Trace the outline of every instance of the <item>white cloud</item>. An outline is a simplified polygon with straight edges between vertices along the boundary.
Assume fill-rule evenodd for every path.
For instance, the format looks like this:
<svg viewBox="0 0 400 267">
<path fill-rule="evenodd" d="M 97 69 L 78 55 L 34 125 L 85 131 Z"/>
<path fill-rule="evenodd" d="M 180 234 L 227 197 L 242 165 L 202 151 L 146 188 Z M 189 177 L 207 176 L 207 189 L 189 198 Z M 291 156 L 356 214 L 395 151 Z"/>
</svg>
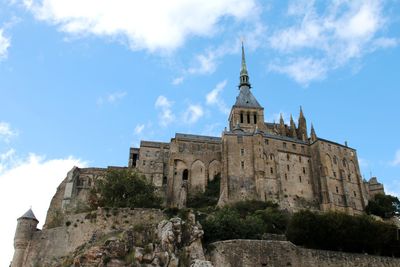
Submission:
<svg viewBox="0 0 400 267">
<path fill-rule="evenodd" d="M 174 121 L 175 121 L 175 116 L 173 113 L 171 108 L 172 108 L 173 103 L 164 96 L 160 95 L 157 99 L 154 106 L 162 111 L 159 114 L 159 123 L 160 125 L 165 127 Z"/>
<path fill-rule="evenodd" d="M 17 131 L 12 129 L 9 123 L 4 122 L 0 122 L 0 141 L 4 141 L 4 142 L 8 143 L 12 137 L 14 137 L 18 135 L 18 133 Z"/>
<path fill-rule="evenodd" d="M 81 160 L 71 157 L 56 159 L 48 159 L 31 153 L 28 157 L 20 159 L 16 159 L 14 154 L 12 162 L 7 163 L 7 156 L 1 159 L 1 164 L 8 167 L 0 171 L 0 209 L 5 216 L 2 216 L 2 227 L 0 227 L 0 234 L 2 237 L 0 241 L 0 248 L 2 252 L 2 256 L 0 259 L 0 266 L 8 266 L 12 258 L 13 252 L 13 239 L 18 218 L 32 206 L 33 211 L 40 222 L 39 227 L 44 223 L 49 203 L 59 184 L 66 176 L 67 172 L 74 166 L 84 166 L 85 164 Z"/>
<path fill-rule="evenodd" d="M 227 84 L 227 80 L 224 80 L 216 85 L 216 87 L 206 95 L 206 103 L 209 105 L 216 105 L 222 113 L 227 114 L 229 114 L 229 110 L 226 105 L 222 98 L 221 99 L 220 95 Z"/>
<path fill-rule="evenodd" d="M 183 121 L 186 123 L 191 124 L 196 122 L 205 114 L 201 105 L 189 105 L 189 106 L 183 115 Z"/>
<path fill-rule="evenodd" d="M 325 62 L 320 60 L 317 60 L 313 58 L 304 58 L 300 57 L 295 59 L 291 62 L 286 65 L 274 64 L 269 64 L 269 69 L 276 72 L 281 73 L 287 74 L 297 82 L 305 86 L 307 86 L 311 81 L 323 79 L 325 77 L 327 70 L 327 66 Z"/>
<path fill-rule="evenodd" d="M 103 97 L 99 97 L 97 100 L 97 104 L 100 105 L 102 105 L 106 103 L 112 104 L 117 102 L 122 99 L 127 95 L 127 92 L 123 91 L 118 91 L 109 94 Z"/>
<path fill-rule="evenodd" d="M 392 166 L 400 166 L 400 149 L 396 151 L 394 159 L 391 163 Z"/>
<path fill-rule="evenodd" d="M 4 35 L 4 30 L 0 28 L 0 60 L 6 58 L 8 54 L 8 50 L 11 44 L 11 40 Z"/>
<path fill-rule="evenodd" d="M 140 124 L 136 126 L 134 131 L 136 135 L 137 133 L 138 135 L 142 133 L 145 127 L 145 126 L 144 124 Z"/>
<path fill-rule="evenodd" d="M 196 56 L 196 66 L 188 69 L 188 73 L 191 74 L 208 74 L 213 73 L 216 69 L 216 64 L 215 59 L 216 61 L 216 56 L 214 52 L 207 52 L 207 54 L 200 54 Z"/>
<path fill-rule="evenodd" d="M 380 36 L 382 30 L 387 23 L 384 17 L 382 0 L 351 1 L 334 1 L 327 5 L 325 9 L 317 8 L 316 1 L 297 0 L 290 3 L 288 10 L 288 17 L 293 19 L 293 24 L 287 27 L 275 30 L 269 40 L 270 47 L 279 52 L 281 59 L 270 66 L 270 70 L 285 73 L 301 84 L 306 85 L 312 81 L 323 79 L 327 72 L 343 66 L 354 59 L 358 59 L 366 54 L 382 48 L 393 47 L 399 44 L 397 39 Z"/>
<path fill-rule="evenodd" d="M 137 1 L 121 0 L 117 2 L 102 0 L 88 0 L 84 1 L 74 0 L 65 1 L 57 0 L 24 0 L 26 8 L 32 12 L 37 19 L 56 25 L 64 32 L 81 35 L 92 34 L 101 36 L 122 37 L 127 40 L 132 49 L 146 49 L 150 51 L 175 49 L 183 44 L 188 36 L 209 36 L 216 33 L 221 19 L 230 17 L 236 20 L 245 20 L 253 13 L 256 6 L 255 0 L 244 1 L 240 0 L 225 0 L 213 1 L 191 0 L 173 0 L 169 1 L 157 0 Z"/>
<path fill-rule="evenodd" d="M 182 77 L 179 77 L 175 78 L 172 82 L 173 85 L 179 85 L 183 83 L 184 79 L 184 77 L 180 76 Z"/>
</svg>

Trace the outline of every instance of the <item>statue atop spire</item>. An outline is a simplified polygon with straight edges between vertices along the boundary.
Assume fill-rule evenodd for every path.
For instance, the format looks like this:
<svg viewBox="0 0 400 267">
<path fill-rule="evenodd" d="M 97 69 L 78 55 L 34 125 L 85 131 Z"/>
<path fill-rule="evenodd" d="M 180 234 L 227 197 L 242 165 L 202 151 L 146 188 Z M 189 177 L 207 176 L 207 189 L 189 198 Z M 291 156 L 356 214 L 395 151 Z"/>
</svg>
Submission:
<svg viewBox="0 0 400 267">
<path fill-rule="evenodd" d="M 240 76 L 240 80 L 239 89 L 242 89 L 242 87 L 246 87 L 251 88 L 251 86 L 249 82 L 249 78 L 246 64 L 244 48 L 243 41 L 242 44 L 242 58 Z"/>
</svg>

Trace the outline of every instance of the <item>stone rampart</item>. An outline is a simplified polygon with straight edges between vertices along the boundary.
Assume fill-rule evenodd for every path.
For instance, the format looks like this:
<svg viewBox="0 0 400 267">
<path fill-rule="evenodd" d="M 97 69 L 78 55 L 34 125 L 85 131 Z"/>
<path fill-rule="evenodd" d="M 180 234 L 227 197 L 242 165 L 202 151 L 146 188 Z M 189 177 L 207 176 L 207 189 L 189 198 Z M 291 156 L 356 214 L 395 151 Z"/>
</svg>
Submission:
<svg viewBox="0 0 400 267">
<path fill-rule="evenodd" d="M 216 242 L 211 245 L 210 257 L 214 266 L 235 267 L 281 267 L 285 266 L 304 267 L 392 267 L 400 266 L 400 258 L 395 258 L 349 253 L 308 249 L 296 246 L 290 242 L 286 241 L 244 240 L 229 240 L 227 241 Z"/>
</svg>

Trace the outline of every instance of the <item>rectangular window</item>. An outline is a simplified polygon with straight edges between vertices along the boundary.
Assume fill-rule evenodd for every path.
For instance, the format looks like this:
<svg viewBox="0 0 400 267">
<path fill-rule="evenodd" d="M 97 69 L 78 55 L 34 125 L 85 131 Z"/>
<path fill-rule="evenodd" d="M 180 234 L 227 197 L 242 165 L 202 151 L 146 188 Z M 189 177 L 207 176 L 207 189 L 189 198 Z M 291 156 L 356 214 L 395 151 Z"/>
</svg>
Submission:
<svg viewBox="0 0 400 267">
<path fill-rule="evenodd" d="M 258 115 L 254 114 L 254 124 L 257 124 L 257 116 Z"/>
<path fill-rule="evenodd" d="M 287 166 L 287 170 L 289 171 L 290 170 L 290 166 L 288 164 Z"/>
<path fill-rule="evenodd" d="M 302 157 L 300 155 L 299 157 L 299 161 L 301 164 L 302 160 Z"/>
<path fill-rule="evenodd" d="M 339 190 L 337 186 L 336 187 L 336 193 L 339 193 Z"/>
<path fill-rule="evenodd" d="M 286 149 L 287 145 L 284 141 L 283 146 L 284 149 L 285 147 Z"/>
<path fill-rule="evenodd" d="M 242 157 L 244 154 L 244 149 L 242 149 L 244 148 L 240 149 L 240 153 Z"/>
<path fill-rule="evenodd" d="M 265 139 L 265 144 L 268 145 L 269 144 L 269 140 L 267 139 Z"/>
<path fill-rule="evenodd" d="M 358 196 L 357 195 L 355 191 L 353 191 L 354 197 Z"/>
<path fill-rule="evenodd" d="M 296 144 L 292 144 L 293 151 L 294 150 L 296 150 Z"/>
<path fill-rule="evenodd" d="M 241 161 L 241 168 L 244 169 L 244 161 Z"/>
<path fill-rule="evenodd" d="M 285 172 L 285 180 L 289 179 L 288 178 L 287 174 Z"/>
<path fill-rule="evenodd" d="M 273 174 L 274 173 L 273 168 L 272 166 L 270 169 L 270 173 Z"/>
<path fill-rule="evenodd" d="M 301 184 L 302 180 L 302 177 L 300 175 L 299 177 L 299 181 Z"/>
<path fill-rule="evenodd" d="M 306 174 L 306 170 L 304 166 L 303 169 L 303 174 Z"/>
<path fill-rule="evenodd" d="M 250 114 L 248 112 L 247 117 L 247 123 L 250 124 Z"/>
<path fill-rule="evenodd" d="M 244 119 L 243 118 L 243 113 L 240 113 L 240 123 L 243 123 Z"/>
<path fill-rule="evenodd" d="M 337 176 L 336 172 L 333 172 L 335 179 Z"/>
<path fill-rule="evenodd" d="M 144 159 L 143 161 L 143 166 L 147 165 L 146 164 L 146 161 Z"/>
<path fill-rule="evenodd" d="M 305 147 L 303 146 L 301 146 L 301 149 L 302 153 L 305 153 Z"/>
</svg>

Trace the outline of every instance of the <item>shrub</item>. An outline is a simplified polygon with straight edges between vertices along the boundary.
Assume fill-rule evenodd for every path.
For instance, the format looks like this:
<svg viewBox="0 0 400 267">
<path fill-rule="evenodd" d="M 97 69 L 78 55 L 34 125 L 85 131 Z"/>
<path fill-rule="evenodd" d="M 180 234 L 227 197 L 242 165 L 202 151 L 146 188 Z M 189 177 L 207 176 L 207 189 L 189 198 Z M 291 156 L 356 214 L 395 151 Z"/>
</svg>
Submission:
<svg viewBox="0 0 400 267">
<path fill-rule="evenodd" d="M 95 187 L 91 194 L 90 203 L 96 208 L 100 206 L 116 208 L 126 208 L 124 207 L 134 208 L 138 207 L 143 208 L 159 208 L 161 205 L 161 198 L 157 195 L 155 186 L 146 180 L 145 177 L 138 174 L 128 169 L 118 170 L 108 170 L 104 179 L 98 179 L 96 182 Z M 113 211 L 113 214 L 116 215 L 117 211 Z"/>
<path fill-rule="evenodd" d="M 302 211 L 293 215 L 287 229 L 287 238 L 294 244 L 311 248 L 341 251 L 373 254 L 385 256 L 400 256 L 400 241 L 396 240 L 397 236 L 397 230 L 395 226 L 385 223 L 376 221 L 367 215 L 351 216 L 343 213 L 331 212 L 320 214 L 313 213 L 309 211 Z"/>
<path fill-rule="evenodd" d="M 192 196 L 189 195 L 187 202 L 187 207 L 196 208 L 202 208 L 206 207 L 215 206 L 218 202 L 220 191 L 220 175 L 216 175 L 213 180 L 208 182 L 206 189 L 204 193 L 200 192 Z"/>
</svg>

